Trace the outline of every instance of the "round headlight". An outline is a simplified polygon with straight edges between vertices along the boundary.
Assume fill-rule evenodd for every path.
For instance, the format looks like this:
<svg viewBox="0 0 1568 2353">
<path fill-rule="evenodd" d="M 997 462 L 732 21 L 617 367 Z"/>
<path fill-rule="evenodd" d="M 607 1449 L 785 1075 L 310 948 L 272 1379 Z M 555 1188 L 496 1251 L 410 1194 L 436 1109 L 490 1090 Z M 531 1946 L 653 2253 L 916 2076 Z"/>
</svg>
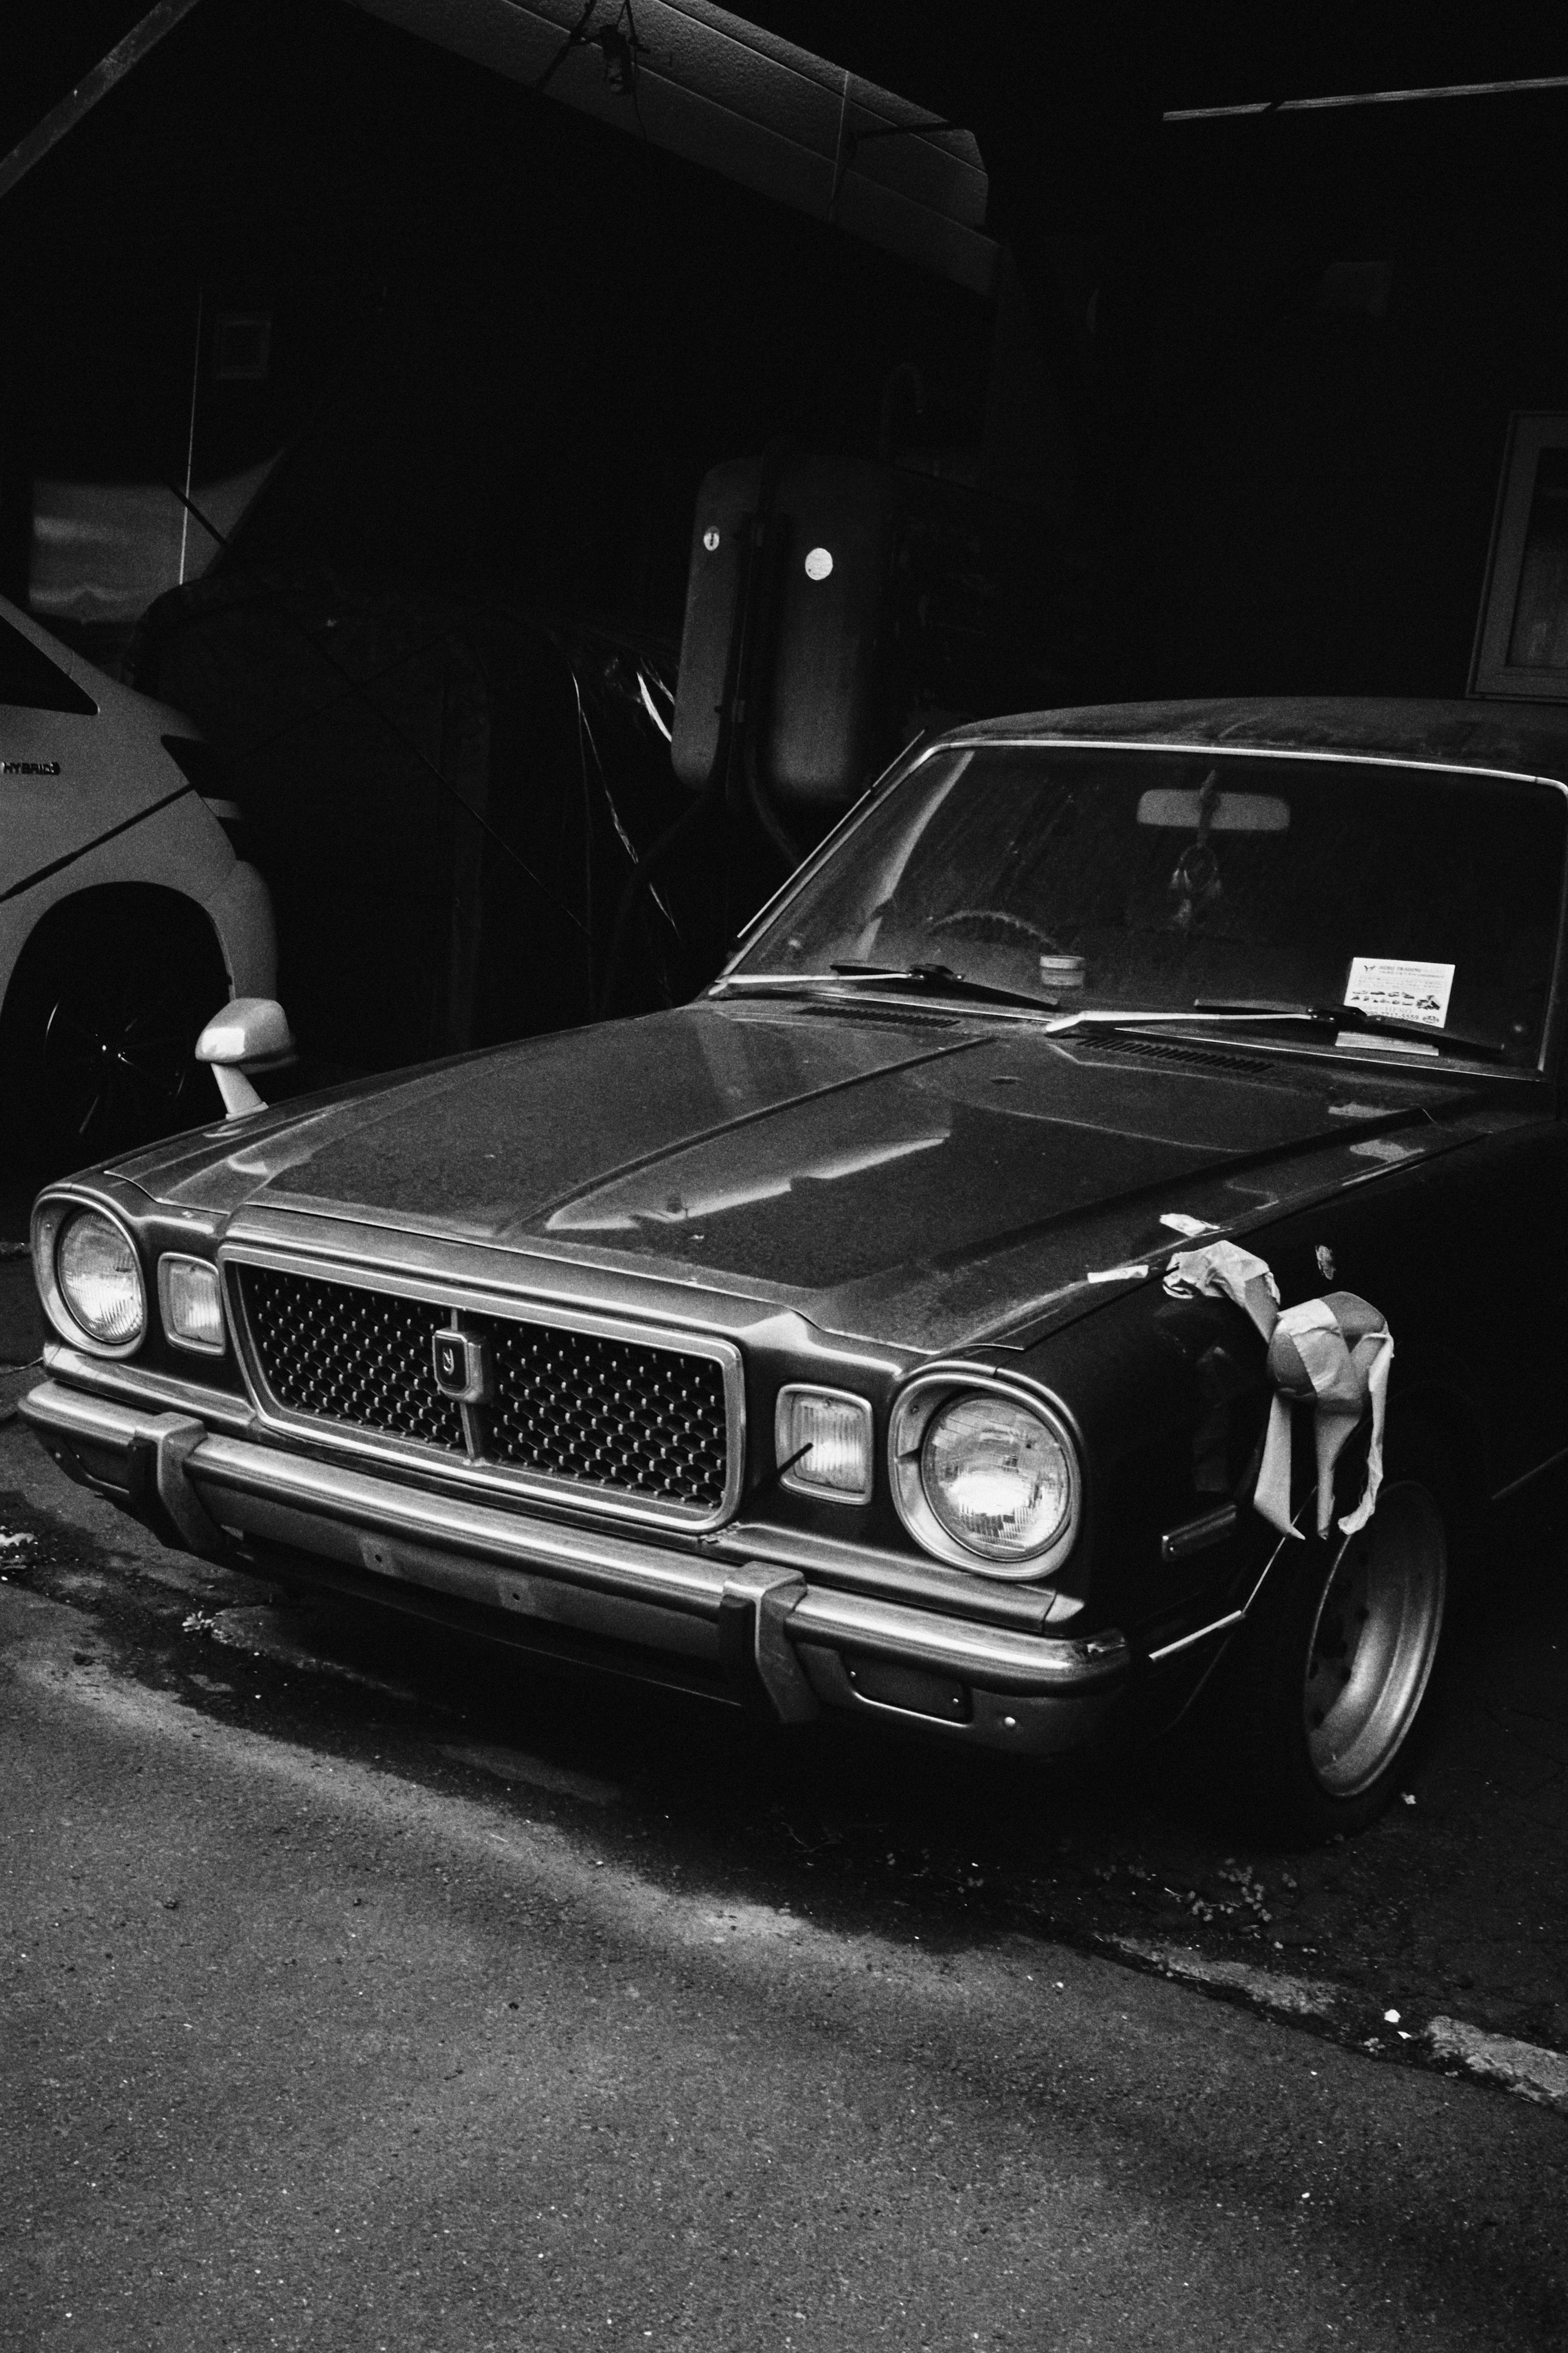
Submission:
<svg viewBox="0 0 1568 2353">
<path fill-rule="evenodd" d="M 59 1293 L 71 1318 L 89 1338 L 109 1347 L 128 1347 L 141 1338 L 146 1323 L 145 1295 L 136 1255 L 127 1237 L 110 1219 L 93 1210 L 85 1210 L 70 1219 L 62 1229 L 55 1247 L 55 1271 Z"/>
<path fill-rule="evenodd" d="M 1010 1562 L 1042 1552 L 1062 1527 L 1071 1505 L 1071 1475 L 1065 1450 L 1057 1436 L 1026 1407 L 1000 1396 L 961 1397 L 937 1410 L 927 1429 L 921 1449 L 921 1475 L 926 1497 L 939 1523 L 963 1545 L 989 1560 Z"/>
<path fill-rule="evenodd" d="M 1080 1472 L 1071 1435 L 1057 1413 L 992 1374 L 932 1366 L 914 1378 L 895 1402 L 889 1426 L 889 1466 L 894 1501 L 906 1526 L 926 1550 L 943 1559 L 997 1577 L 1031 1579 L 1049 1573 L 1069 1552 L 1077 1537 L 1080 1508 Z"/>
</svg>

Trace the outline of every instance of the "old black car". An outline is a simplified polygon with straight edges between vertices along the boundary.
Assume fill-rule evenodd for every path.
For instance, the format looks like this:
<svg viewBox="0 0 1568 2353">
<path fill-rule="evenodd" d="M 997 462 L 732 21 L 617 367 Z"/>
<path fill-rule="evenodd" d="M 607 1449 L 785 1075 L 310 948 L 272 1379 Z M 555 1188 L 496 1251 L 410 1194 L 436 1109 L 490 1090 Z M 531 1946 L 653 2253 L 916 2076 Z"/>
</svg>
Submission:
<svg viewBox="0 0 1568 2353">
<path fill-rule="evenodd" d="M 1312 1837 L 1368 1821 L 1398 1786 L 1462 1560 L 1485 1508 L 1568 1450 L 1555 1337 L 1566 1290 L 1561 956 L 1568 724 L 1550 713 L 1458 704 L 1297 701 L 1100 707 L 982 724 L 926 745 L 870 793 L 752 925 L 721 977 L 694 1003 L 658 1016 L 540 1039 L 281 1107 L 260 1108 L 48 1189 L 35 1211 L 36 1271 L 57 1337 L 26 1412 L 58 1461 L 185 1546 L 484 1627 L 531 1650 L 759 1704 L 787 1722 L 837 1709 L 1033 1757 L 1160 1731 L 1204 1695 L 1246 1781 L 1284 1828 Z M 241 1063 L 251 1047 L 238 1007 L 208 1059 Z"/>
</svg>

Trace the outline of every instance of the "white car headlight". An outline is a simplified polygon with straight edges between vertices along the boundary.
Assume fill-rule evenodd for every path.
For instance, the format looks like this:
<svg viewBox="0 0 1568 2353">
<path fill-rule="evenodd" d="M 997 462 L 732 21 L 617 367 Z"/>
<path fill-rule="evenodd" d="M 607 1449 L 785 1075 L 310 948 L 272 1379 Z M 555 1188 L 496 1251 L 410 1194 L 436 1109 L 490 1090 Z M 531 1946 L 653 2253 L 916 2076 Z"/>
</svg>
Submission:
<svg viewBox="0 0 1568 2353">
<path fill-rule="evenodd" d="M 176 1345 L 208 1354 L 221 1354 L 226 1345 L 217 1269 L 209 1261 L 165 1252 L 158 1262 L 158 1286 L 161 1314 L 166 1336 Z"/>
<path fill-rule="evenodd" d="M 865 1503 L 872 1493 L 872 1415 L 868 1401 L 853 1394 L 788 1385 L 779 1392 L 775 1414 L 775 1461 L 784 1466 L 782 1484 L 843 1503 Z"/>
<path fill-rule="evenodd" d="M 136 1250 L 125 1230 L 105 1212 L 58 1200 L 41 1204 L 35 1224 L 35 1269 L 44 1303 L 57 1326 L 69 1339 L 98 1353 L 128 1354 L 145 1336 L 146 1296 Z"/>
<path fill-rule="evenodd" d="M 917 1542 L 940 1557 L 998 1577 L 1039 1577 L 1064 1558 L 1078 1533 L 1081 1478 L 1070 1433 L 1047 1406 L 994 1379 L 955 1372 L 920 1375 L 895 1405 L 890 1435 L 890 1471 L 895 1504 Z"/>
</svg>

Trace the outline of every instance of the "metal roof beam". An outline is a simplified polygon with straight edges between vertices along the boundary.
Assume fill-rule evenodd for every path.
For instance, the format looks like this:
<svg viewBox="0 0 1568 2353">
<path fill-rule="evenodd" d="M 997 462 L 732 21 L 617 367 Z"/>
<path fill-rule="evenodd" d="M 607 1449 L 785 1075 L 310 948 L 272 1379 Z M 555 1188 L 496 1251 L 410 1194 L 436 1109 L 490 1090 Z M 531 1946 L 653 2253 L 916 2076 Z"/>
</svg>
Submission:
<svg viewBox="0 0 1568 2353">
<path fill-rule="evenodd" d="M 929 111 L 703 0 L 354 0 L 367 12 L 631 134 L 989 296 L 994 291 L 999 248 L 984 230 L 988 191 L 985 168 L 973 133 L 933 119 Z"/>
</svg>

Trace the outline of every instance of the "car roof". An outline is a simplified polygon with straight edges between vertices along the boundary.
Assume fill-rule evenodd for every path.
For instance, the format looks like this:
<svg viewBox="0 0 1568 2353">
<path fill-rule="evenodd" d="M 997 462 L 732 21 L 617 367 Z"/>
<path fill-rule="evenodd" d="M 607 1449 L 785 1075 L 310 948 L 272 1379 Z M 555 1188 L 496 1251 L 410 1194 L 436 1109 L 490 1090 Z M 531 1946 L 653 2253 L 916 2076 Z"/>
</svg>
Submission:
<svg viewBox="0 0 1568 2353">
<path fill-rule="evenodd" d="M 1568 782 L 1568 706 L 1388 698 L 1269 697 L 1168 701 L 1065 708 L 982 721 L 952 732 L 962 741 L 1056 738 L 1205 748 L 1356 754 L 1521 773 Z"/>
</svg>

